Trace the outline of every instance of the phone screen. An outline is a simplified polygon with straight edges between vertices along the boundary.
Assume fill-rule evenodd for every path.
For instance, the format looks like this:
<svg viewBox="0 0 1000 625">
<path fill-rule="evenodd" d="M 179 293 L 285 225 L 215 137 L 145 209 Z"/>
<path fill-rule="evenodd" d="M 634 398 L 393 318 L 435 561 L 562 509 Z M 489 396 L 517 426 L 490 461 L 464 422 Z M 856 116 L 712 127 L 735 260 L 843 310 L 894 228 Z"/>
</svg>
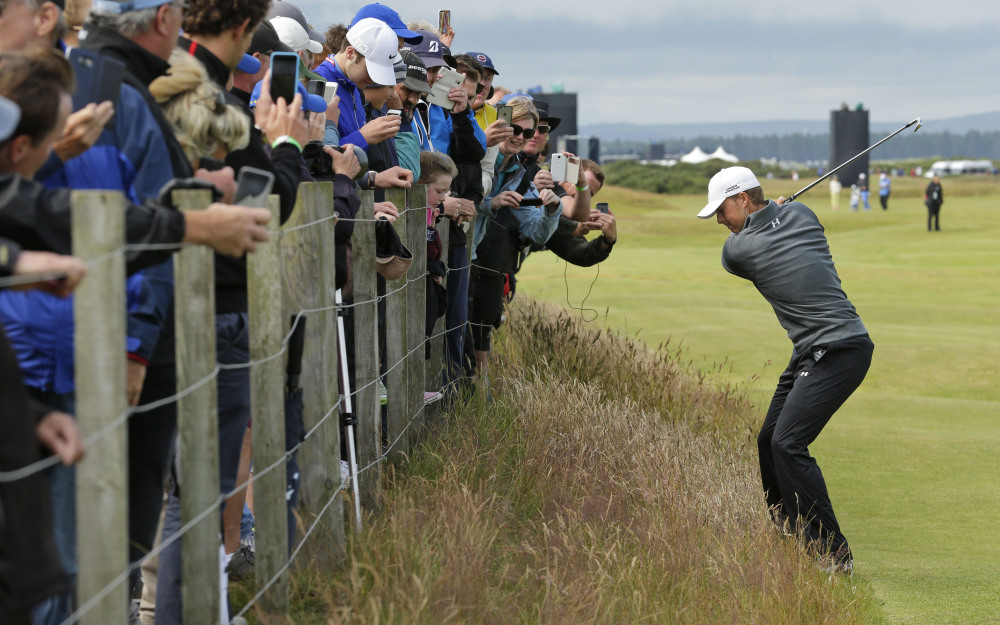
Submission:
<svg viewBox="0 0 1000 625">
<path fill-rule="evenodd" d="M 307 92 L 313 95 L 324 96 L 326 84 L 326 82 L 321 80 L 310 80 L 307 87 Z"/>
<path fill-rule="evenodd" d="M 609 214 L 609 207 L 608 203 L 597 203 L 596 205 L 596 209 L 600 212 L 602 213 Z"/>
<path fill-rule="evenodd" d="M 439 33 L 442 35 L 446 35 L 450 29 L 451 25 L 450 22 L 450 18 L 451 10 L 439 10 Z"/>
<path fill-rule="evenodd" d="M 519 206 L 523 207 L 527 207 L 542 206 L 542 202 L 541 198 L 523 198 L 520 203 Z"/>
<path fill-rule="evenodd" d="M 271 55 L 271 83 L 270 90 L 272 99 L 276 102 L 279 97 L 283 97 L 286 103 L 290 103 L 295 96 L 299 57 L 295 53 L 276 52 Z"/>
<path fill-rule="evenodd" d="M 265 208 L 267 204 L 267 198 L 273 185 L 274 175 L 270 172 L 250 167 L 245 167 L 240 170 L 237 182 L 233 203 L 256 208 Z"/>
</svg>

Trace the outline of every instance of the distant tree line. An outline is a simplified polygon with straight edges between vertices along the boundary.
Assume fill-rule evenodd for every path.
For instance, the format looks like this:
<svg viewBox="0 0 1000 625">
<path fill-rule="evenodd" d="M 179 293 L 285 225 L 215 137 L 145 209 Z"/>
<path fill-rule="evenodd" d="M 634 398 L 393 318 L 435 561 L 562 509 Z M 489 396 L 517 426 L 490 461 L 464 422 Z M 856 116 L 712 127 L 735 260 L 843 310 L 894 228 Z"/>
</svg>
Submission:
<svg viewBox="0 0 1000 625">
<path fill-rule="evenodd" d="M 663 144 L 665 154 L 672 155 L 687 153 L 697 146 L 710 153 L 719 145 L 743 160 L 763 158 L 775 158 L 786 161 L 824 161 L 830 157 L 829 134 L 811 134 L 795 133 L 783 135 L 748 136 L 738 135 L 732 137 L 702 136 L 691 139 L 676 139 L 651 142 L 616 140 L 602 140 L 601 154 L 635 154 L 642 158 L 649 158 L 650 143 Z M 945 159 L 959 158 L 1000 159 L 1000 131 L 969 131 L 963 134 L 947 132 L 929 133 L 921 131 L 915 134 L 907 132 L 879 147 L 872 154 L 872 159 L 883 160 L 920 159 L 938 156 Z M 872 144 L 890 133 L 873 130 L 870 134 Z"/>
</svg>

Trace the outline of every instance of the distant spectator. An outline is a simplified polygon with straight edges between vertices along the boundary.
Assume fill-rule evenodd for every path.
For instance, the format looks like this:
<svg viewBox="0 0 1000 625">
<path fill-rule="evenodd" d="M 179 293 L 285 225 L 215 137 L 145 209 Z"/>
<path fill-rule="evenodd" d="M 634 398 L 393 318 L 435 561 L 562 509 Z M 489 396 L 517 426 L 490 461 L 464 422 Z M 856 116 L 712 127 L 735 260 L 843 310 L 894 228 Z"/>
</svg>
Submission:
<svg viewBox="0 0 1000 625">
<path fill-rule="evenodd" d="M 891 181 L 886 173 L 884 171 L 880 173 L 879 184 L 879 192 L 880 202 L 883 210 L 888 210 L 888 202 L 891 190 Z"/>
<path fill-rule="evenodd" d="M 939 220 L 939 215 L 940 209 L 943 204 L 943 193 L 939 175 L 934 175 L 931 181 L 926 189 L 924 198 L 928 213 L 927 229 L 931 232 L 933 223 L 933 230 L 940 231 Z"/>
<path fill-rule="evenodd" d="M 842 188 L 842 184 L 837 176 L 835 175 L 831 177 L 829 186 L 831 198 L 831 207 L 834 211 L 838 210 Z"/>
</svg>

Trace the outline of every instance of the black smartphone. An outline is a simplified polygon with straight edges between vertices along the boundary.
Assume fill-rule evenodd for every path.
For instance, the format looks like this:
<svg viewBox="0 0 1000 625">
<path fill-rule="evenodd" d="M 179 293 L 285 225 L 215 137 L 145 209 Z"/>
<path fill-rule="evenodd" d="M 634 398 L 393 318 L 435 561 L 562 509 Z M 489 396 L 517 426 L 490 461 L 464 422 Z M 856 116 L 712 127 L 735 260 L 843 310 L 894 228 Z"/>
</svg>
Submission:
<svg viewBox="0 0 1000 625">
<path fill-rule="evenodd" d="M 442 35 L 446 35 L 451 28 L 451 10 L 439 10 L 439 33 Z"/>
<path fill-rule="evenodd" d="M 321 80 L 309 80 L 307 87 L 307 92 L 313 95 L 317 95 L 321 97 L 324 97 L 326 86 L 326 82 Z"/>
<path fill-rule="evenodd" d="M 605 214 L 609 214 L 609 207 L 608 203 L 597 203 L 596 205 L 596 209 L 600 212 Z"/>
<path fill-rule="evenodd" d="M 535 207 L 544 205 L 541 198 L 523 198 L 519 204 L 520 207 Z"/>
<path fill-rule="evenodd" d="M 117 104 L 125 69 L 124 64 L 116 59 L 100 55 L 94 52 L 74 47 L 68 54 L 68 60 L 73 70 L 77 87 L 73 97 L 73 111 L 79 110 L 91 103 L 100 103 L 106 101 L 110 101 Z"/>
<path fill-rule="evenodd" d="M 272 100 L 276 102 L 279 97 L 284 98 L 286 103 L 290 103 L 295 96 L 299 70 L 299 58 L 297 54 L 290 52 L 273 52 L 271 56 L 271 77 L 270 92 Z"/>
<path fill-rule="evenodd" d="M 100 63 L 99 79 L 94 96 L 93 102 L 100 103 L 106 101 L 110 101 L 117 106 L 118 101 L 125 73 L 125 67 L 124 63 L 116 59 L 106 56 L 101 56 Z"/>
<path fill-rule="evenodd" d="M 497 108 L 497 118 L 498 120 L 502 119 L 506 121 L 508 127 L 512 125 L 512 107 L 505 105 L 498 105 Z"/>
<path fill-rule="evenodd" d="M 274 175 L 270 172 L 250 167 L 243 167 L 240 171 L 237 178 L 237 186 L 234 196 L 233 204 L 257 208 L 267 208 L 267 199 L 274 182 Z"/>
</svg>

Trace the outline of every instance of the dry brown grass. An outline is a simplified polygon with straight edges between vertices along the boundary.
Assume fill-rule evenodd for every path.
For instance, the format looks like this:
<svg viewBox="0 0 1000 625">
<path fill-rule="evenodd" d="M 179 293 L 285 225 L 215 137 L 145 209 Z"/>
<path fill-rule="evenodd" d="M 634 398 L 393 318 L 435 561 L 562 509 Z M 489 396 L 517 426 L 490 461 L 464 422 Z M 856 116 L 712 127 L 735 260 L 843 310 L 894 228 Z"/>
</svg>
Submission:
<svg viewBox="0 0 1000 625">
<path fill-rule="evenodd" d="M 665 349 L 654 354 L 622 339 L 598 333 L 532 304 L 522 304 L 513 315 L 509 333 L 498 347 L 492 403 L 477 401 L 447 417 L 390 487 L 384 509 L 350 540 L 348 566 L 333 580 L 302 574 L 293 581 L 297 623 L 363 624 L 516 623 L 574 624 L 641 623 L 713 624 L 718 623 L 872 623 L 882 618 L 859 579 L 825 577 L 793 541 L 781 537 L 768 522 L 749 436 L 752 408 L 738 389 L 720 388 L 676 362 Z"/>
</svg>

